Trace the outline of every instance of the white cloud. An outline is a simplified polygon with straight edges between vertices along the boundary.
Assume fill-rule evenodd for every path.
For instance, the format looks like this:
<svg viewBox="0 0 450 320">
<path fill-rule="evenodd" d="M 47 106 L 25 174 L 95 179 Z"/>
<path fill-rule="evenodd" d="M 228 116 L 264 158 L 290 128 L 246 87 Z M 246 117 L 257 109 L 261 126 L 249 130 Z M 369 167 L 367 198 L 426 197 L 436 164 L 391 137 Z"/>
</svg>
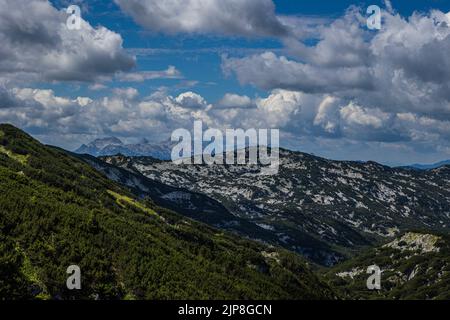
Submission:
<svg viewBox="0 0 450 320">
<path fill-rule="evenodd" d="M 318 108 L 318 110 L 313 123 L 316 127 L 322 125 L 326 132 L 332 133 L 334 132 L 336 128 L 336 124 L 334 123 L 333 118 L 330 118 L 330 114 L 335 108 L 335 104 L 337 100 L 335 97 L 330 96 L 326 96 L 320 104 Z"/>
<path fill-rule="evenodd" d="M 88 88 L 93 91 L 97 91 L 104 90 L 108 88 L 107 86 L 101 83 L 96 83 L 89 85 L 89 87 Z"/>
<path fill-rule="evenodd" d="M 370 70 L 363 68 L 352 68 L 328 69 L 291 60 L 284 56 L 278 56 L 272 52 L 266 52 L 264 53 L 242 58 L 233 58 L 223 57 L 223 70 L 228 74 L 234 72 L 239 80 L 242 84 L 250 84 L 268 90 L 279 88 L 289 90 L 294 90 L 312 93 L 317 92 L 323 92 L 332 93 L 338 91 L 349 89 L 369 89 L 373 87 L 373 80 Z"/>
<path fill-rule="evenodd" d="M 113 93 L 117 96 L 120 97 L 124 97 L 125 99 L 132 100 L 138 97 L 139 95 L 139 93 L 137 89 L 129 87 L 130 88 L 117 88 L 113 89 Z"/>
<path fill-rule="evenodd" d="M 221 107 L 226 108 L 250 108 L 255 106 L 255 105 L 251 98 L 247 96 L 243 96 L 235 94 L 229 93 L 228 93 L 224 95 L 224 97 L 219 101 L 218 105 Z"/>
<path fill-rule="evenodd" d="M 284 127 L 300 113 L 304 99 L 304 93 L 282 90 L 274 90 L 268 97 L 257 101 L 257 111 L 261 114 L 260 117 L 265 122 L 267 127 L 276 128 Z"/>
<path fill-rule="evenodd" d="M 374 143 L 397 145 L 401 144 L 411 152 L 424 150 L 431 155 L 450 148 L 450 122 L 443 119 L 439 120 L 413 113 L 387 113 L 379 109 L 366 108 L 355 103 L 347 103 L 344 99 L 324 94 L 312 94 L 283 90 L 274 90 L 266 97 L 253 99 L 254 108 L 231 108 L 215 107 L 198 94 L 193 92 L 185 92 L 174 98 L 163 91 L 159 91 L 147 97 L 141 97 L 132 87 L 115 90 L 112 95 L 94 99 L 86 97 L 69 98 L 56 95 L 52 90 L 24 88 L 7 89 L 3 88 L 0 92 L 0 97 L 9 97 L 0 102 L 0 117 L 2 121 L 12 123 L 36 135 L 41 135 L 45 142 L 55 142 L 55 136 L 60 137 L 58 144 L 70 149 L 99 136 L 113 135 L 121 137 L 156 137 L 161 140 L 168 139 L 172 131 L 177 128 L 191 129 L 195 120 L 203 120 L 206 126 L 222 129 L 231 128 L 281 128 L 283 145 L 304 145 L 315 152 L 319 151 L 319 142 L 328 141 L 325 151 L 332 149 L 332 139 L 336 148 L 342 147 L 344 142 L 349 146 L 357 144 L 360 151 L 367 142 L 374 148 L 378 148 Z M 343 150 L 335 149 L 336 154 L 343 154 Z"/>
<path fill-rule="evenodd" d="M 203 97 L 198 94 L 191 92 L 186 92 L 181 94 L 175 99 L 175 100 L 178 104 L 190 109 L 205 108 L 207 105 L 207 103 Z"/>
<path fill-rule="evenodd" d="M 146 71 L 134 72 L 122 73 L 117 75 L 116 80 L 123 82 L 143 82 L 147 80 L 162 79 L 181 79 L 183 74 L 173 66 L 168 66 L 167 70 L 159 71 Z"/>
<path fill-rule="evenodd" d="M 0 118 L 2 122 L 11 122 L 35 134 L 46 134 L 47 141 L 53 141 L 50 136 L 60 136 L 65 143 L 72 141 L 73 147 L 101 135 L 168 137 L 174 128 L 191 128 L 194 119 L 201 119 L 212 128 L 280 128 L 283 136 L 294 145 L 327 150 L 342 148 L 341 154 L 355 150 L 398 150 L 410 154 L 414 151 L 432 154 L 450 149 L 450 55 L 450 17 L 439 10 L 404 18 L 390 9 L 382 14 L 385 18 L 382 30 L 375 32 L 366 30 L 364 16 L 355 8 L 348 10 L 343 17 L 319 23 L 317 19 L 301 21 L 300 17 L 277 17 L 271 0 L 220 1 L 193 0 L 185 1 L 117 0 L 121 8 L 146 28 L 160 32 L 279 37 L 286 47 L 284 53 L 254 51 L 251 56 L 224 56 L 222 65 L 225 72 L 235 75 L 242 84 L 250 84 L 268 91 L 263 97 L 254 98 L 229 92 L 214 106 L 199 94 L 189 91 L 172 97 L 164 87 L 149 96 L 140 95 L 135 88 L 125 87 L 97 93 L 109 94 L 98 98 L 60 96 L 51 90 L 20 88 L 24 83 L 35 80 L 92 81 L 91 90 L 104 90 L 108 81 L 139 82 L 154 79 L 183 79 L 181 72 L 174 65 L 159 71 L 132 71 L 136 60 L 124 52 L 121 35 L 102 27 L 92 27 L 84 20 L 81 32 L 70 31 L 65 28 L 66 13 L 57 11 L 48 1 L 0 0 L 0 5 L 9 9 L 0 11 L 0 95 Z M 318 41 L 314 44 L 300 42 L 312 38 Z"/>
<path fill-rule="evenodd" d="M 169 0 L 162 1 L 155 0 L 115 0 L 122 10 L 129 15 L 142 26 L 152 31 L 170 33 L 183 33 L 214 34 L 238 36 L 285 36 L 288 32 L 287 28 L 283 25 L 275 14 L 275 6 L 272 0 Z"/>
<path fill-rule="evenodd" d="M 425 14 L 414 14 L 408 18 L 404 18 L 392 10 L 383 12 L 384 22 L 381 30 L 375 32 L 367 30 L 363 14 L 356 8 L 352 8 L 342 17 L 328 24 L 316 26 L 317 44 L 307 45 L 291 37 L 283 39 L 289 56 L 278 55 L 272 52 L 242 57 L 223 57 L 223 69 L 226 74 L 235 74 L 240 83 L 247 84 L 266 90 L 283 89 L 313 94 L 328 94 L 343 100 L 346 105 L 351 101 L 366 108 L 378 108 L 387 113 L 415 113 L 438 119 L 443 118 L 450 119 L 450 54 L 450 23 L 448 14 L 435 10 Z"/>
<path fill-rule="evenodd" d="M 340 114 L 343 120 L 350 125 L 370 126 L 377 129 L 383 127 L 383 120 L 386 120 L 387 116 L 386 114 L 381 116 L 374 114 L 369 111 L 365 110 L 361 107 L 356 105 L 351 101 L 350 104 L 340 109 Z"/>
<path fill-rule="evenodd" d="M 0 44 L 0 78 L 18 81 L 42 80 L 73 81 L 89 81 L 108 76 L 120 71 L 129 71 L 135 64 L 135 58 L 126 54 L 122 46 L 123 41 L 120 35 L 100 26 L 95 28 L 82 19 L 81 30 L 69 30 L 66 25 L 68 15 L 63 11 L 58 11 L 48 1 L 40 0 L 0 0 Z"/>
</svg>

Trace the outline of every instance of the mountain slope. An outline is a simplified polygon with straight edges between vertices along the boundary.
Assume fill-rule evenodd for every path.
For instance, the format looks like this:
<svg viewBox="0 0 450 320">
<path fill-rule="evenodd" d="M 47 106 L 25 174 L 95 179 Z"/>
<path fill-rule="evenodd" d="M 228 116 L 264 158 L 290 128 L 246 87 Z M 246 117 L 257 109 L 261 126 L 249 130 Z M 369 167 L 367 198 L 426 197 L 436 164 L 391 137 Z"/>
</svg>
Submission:
<svg viewBox="0 0 450 320">
<path fill-rule="evenodd" d="M 217 201 L 205 195 L 193 192 L 183 188 L 176 188 L 148 178 L 139 173 L 111 165 L 97 158 L 87 155 L 74 155 L 87 163 L 94 168 L 103 173 L 110 179 L 129 189 L 134 194 L 140 198 L 144 199 L 148 197 L 159 206 L 173 210 L 180 214 L 215 227 L 236 233 L 251 238 L 273 243 L 277 241 L 277 237 L 263 228 L 246 220 L 233 215 L 222 205 Z"/>
<path fill-rule="evenodd" d="M 424 172 L 398 168 L 391 168 L 374 163 L 346 162 L 332 161 L 301 153 L 281 150 L 279 175 L 270 176 L 260 175 L 260 168 L 255 166 L 225 166 L 221 165 L 205 166 L 178 165 L 145 157 L 127 157 L 119 156 L 101 158 L 107 162 L 142 174 L 149 178 L 169 185 L 181 187 L 207 195 L 223 204 L 232 214 L 263 227 L 278 238 L 278 244 L 304 255 L 321 264 L 332 265 L 343 259 L 349 251 L 375 243 L 403 231 L 416 228 L 449 232 L 450 228 L 450 166 Z"/>
<path fill-rule="evenodd" d="M 384 245 L 369 250 L 355 258 L 335 267 L 326 273 L 330 283 L 340 290 L 343 297 L 354 299 L 450 299 L 450 237 L 446 235 L 437 235 L 420 232 L 408 232 Z M 367 268 L 374 264 L 379 266 L 382 272 L 381 277 L 381 291 L 368 291 L 366 285 L 366 281 L 370 274 L 366 273 Z"/>
<path fill-rule="evenodd" d="M 156 299 L 321 299 L 334 297 L 333 292 L 312 273 L 302 259 L 286 251 L 244 240 L 190 220 L 156 205 L 150 200 L 137 200 L 130 192 L 111 181 L 93 168 L 62 150 L 44 146 L 21 131 L 9 125 L 0 125 L 0 252 L 0 299 L 47 298 L 63 299 L 80 298 L 122 299 L 127 298 Z M 81 267 L 82 291 L 70 291 L 66 289 L 67 267 L 74 264 Z"/>
</svg>

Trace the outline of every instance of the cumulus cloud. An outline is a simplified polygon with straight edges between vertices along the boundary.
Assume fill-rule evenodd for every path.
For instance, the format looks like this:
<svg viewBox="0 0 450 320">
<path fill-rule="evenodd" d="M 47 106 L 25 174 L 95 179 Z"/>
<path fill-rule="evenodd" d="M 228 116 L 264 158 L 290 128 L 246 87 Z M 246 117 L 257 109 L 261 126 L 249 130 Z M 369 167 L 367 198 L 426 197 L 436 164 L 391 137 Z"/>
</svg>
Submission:
<svg viewBox="0 0 450 320">
<path fill-rule="evenodd" d="M 247 96 L 243 96 L 231 93 L 228 93 L 224 95 L 224 97 L 219 101 L 218 105 L 219 107 L 228 108 L 250 108 L 255 106 L 255 105 L 251 98 Z"/>
<path fill-rule="evenodd" d="M 280 128 L 285 136 L 289 136 L 291 140 L 298 141 L 303 138 L 344 139 L 349 141 L 389 143 L 412 143 L 418 145 L 432 144 L 436 147 L 450 144 L 450 122 L 442 119 L 437 120 L 415 114 L 410 114 L 391 112 L 386 112 L 378 108 L 370 108 L 359 105 L 355 102 L 335 96 L 324 94 L 313 94 L 278 89 L 271 92 L 267 97 L 254 99 L 255 109 L 243 109 L 235 108 L 227 109 L 213 108 L 209 113 L 216 126 L 221 127 L 266 128 Z"/>
<path fill-rule="evenodd" d="M 70 135 L 73 140 L 72 143 L 78 144 L 77 137 L 88 137 L 92 138 L 101 135 L 138 136 L 165 136 L 170 137 L 170 133 L 175 127 L 188 126 L 190 120 L 205 116 L 208 106 L 201 96 L 191 92 L 187 92 L 175 97 L 170 96 L 160 93 L 146 97 L 140 98 L 136 89 L 132 88 L 118 88 L 112 91 L 112 95 L 93 99 L 86 97 L 70 98 L 59 96 L 52 90 L 24 88 L 16 88 L 10 89 L 0 88 L 0 118 L 2 122 L 8 122 L 18 126 L 34 134 L 46 133 L 49 137 Z"/>
<path fill-rule="evenodd" d="M 56 135 L 61 138 L 58 144 L 70 149 L 74 148 L 99 136 L 111 135 L 122 137 L 144 137 L 165 140 L 170 138 L 171 132 L 178 128 L 192 129 L 195 120 L 202 120 L 206 127 L 223 129 L 232 128 L 280 128 L 282 135 L 282 145 L 309 145 L 312 151 L 326 141 L 335 140 L 335 148 L 345 141 L 349 146 L 357 144 L 362 151 L 366 143 L 392 144 L 413 150 L 425 150 L 429 153 L 450 149 L 450 121 L 443 119 L 439 120 L 413 113 L 389 113 L 377 108 L 368 108 L 335 96 L 323 94 L 310 94 L 296 91 L 274 90 L 266 97 L 252 99 L 253 108 L 227 108 L 213 105 L 200 95 L 193 92 L 185 92 L 173 97 L 162 90 L 143 98 L 134 88 L 122 88 L 113 90 L 111 95 L 93 99 L 86 97 L 71 98 L 59 96 L 51 90 L 24 88 L 0 89 L 0 97 L 8 97 L 0 102 L 0 117 L 2 121 L 17 125 L 51 143 Z M 331 149 L 333 144 L 329 141 L 326 148 Z"/>
<path fill-rule="evenodd" d="M 203 97 L 193 92 L 187 92 L 179 95 L 175 100 L 178 104 L 183 106 L 187 108 L 194 109 L 204 108 L 207 107 L 207 103 Z"/>
<path fill-rule="evenodd" d="M 314 126 L 322 126 L 325 131 L 329 133 L 335 132 L 336 124 L 333 120 L 333 115 L 330 115 L 330 113 L 333 113 L 335 109 L 335 104 L 337 100 L 335 97 L 330 96 L 326 96 L 320 104 L 319 103 L 318 109 L 313 122 Z"/>
<path fill-rule="evenodd" d="M 383 118 L 387 118 L 385 116 L 381 117 L 374 114 L 369 113 L 361 107 L 356 105 L 351 102 L 350 104 L 340 109 L 340 113 L 343 120 L 344 120 L 349 124 L 365 126 L 369 126 L 375 128 L 381 128 L 383 125 Z"/>
<path fill-rule="evenodd" d="M 223 70 L 229 74 L 234 71 L 239 81 L 243 84 L 251 84 L 266 90 L 276 89 L 277 88 L 301 91 L 310 93 L 321 92 L 326 92 L 330 93 L 352 88 L 366 89 L 370 89 L 374 86 L 371 71 L 365 68 L 344 68 L 337 70 L 329 69 L 325 69 L 321 67 L 294 61 L 282 56 L 278 56 L 272 52 L 267 52 L 243 58 L 232 58 L 224 57 L 223 62 Z"/>
<path fill-rule="evenodd" d="M 0 12 L 0 78 L 0 118 L 2 122 L 10 122 L 38 135 L 43 135 L 44 141 L 51 143 L 55 136 L 70 143 L 64 146 L 73 148 L 98 136 L 111 135 L 122 137 L 154 137 L 158 140 L 168 139 L 175 128 L 192 128 L 193 120 L 203 120 L 206 126 L 217 128 L 280 128 L 282 133 L 283 145 L 308 146 L 309 150 L 329 150 L 342 148 L 342 155 L 357 155 L 366 150 L 389 150 L 395 154 L 419 152 L 450 154 L 450 55 L 450 15 L 436 10 L 425 14 L 414 14 L 406 19 L 391 9 L 385 12 L 381 31 L 368 31 L 365 26 L 365 18 L 359 9 L 351 8 L 343 16 L 332 21 L 302 20 L 295 17 L 276 17 L 272 1 L 214 1 L 210 0 L 168 1 L 128 1 L 116 0 L 123 10 L 148 29 L 162 32 L 279 37 L 286 47 L 283 53 L 254 51 L 250 56 L 222 56 L 222 67 L 225 73 L 236 76 L 241 83 L 267 90 L 267 94 L 254 98 L 229 92 L 213 105 L 197 92 L 189 91 L 173 96 L 163 88 L 146 97 L 133 87 L 130 83 L 163 78 L 182 79 L 182 73 L 172 65 L 162 71 L 133 71 L 135 59 L 124 52 L 120 35 L 102 27 L 93 27 L 83 20 L 81 32 L 65 29 L 66 13 L 57 11 L 46 1 L 18 1 L 0 0 L 0 6 L 11 8 L 10 13 Z M 24 88 L 19 79 L 42 79 L 47 80 L 92 81 L 90 89 L 96 91 L 96 98 L 81 96 L 73 98 L 61 96 L 51 90 Z M 108 81 L 127 82 L 123 87 L 106 91 Z M 373 152 L 374 159 L 383 152 Z M 30 5 L 34 15 L 28 15 Z M 317 41 L 301 42 L 313 38 Z"/>
<path fill-rule="evenodd" d="M 0 0 L 0 44 L 0 77 L 10 80 L 22 80 L 73 81 L 90 81 L 102 77 L 110 76 L 117 72 L 126 72 L 135 66 L 135 58 L 127 54 L 122 47 L 123 40 L 120 35 L 101 26 L 93 28 L 88 22 L 81 20 L 81 30 L 69 30 L 66 25 L 68 15 L 63 11 L 59 11 L 51 5 L 49 1 L 41 0 Z"/>
<path fill-rule="evenodd" d="M 284 89 L 313 94 L 329 94 L 348 101 L 353 100 L 359 105 L 369 108 L 378 108 L 387 113 L 403 113 L 412 112 L 420 115 L 438 119 L 443 118 L 450 119 L 450 57 L 447 53 L 450 49 L 450 15 L 437 10 L 426 13 L 415 13 L 406 19 L 392 10 L 383 11 L 384 22 L 381 30 L 375 32 L 367 30 L 365 17 L 359 9 L 353 7 L 342 17 L 325 25 L 316 26 L 317 44 L 307 45 L 295 39 L 285 37 L 284 41 L 288 55 L 283 56 L 270 52 L 243 57 L 234 57 L 224 56 L 222 66 L 226 75 L 234 74 L 242 84 L 249 84 L 265 90 Z M 330 123 L 329 130 L 333 130 Z"/>
<path fill-rule="evenodd" d="M 163 1 L 155 0 L 115 0 L 122 10 L 133 18 L 140 25 L 152 31 L 168 33 L 179 33 L 214 34 L 238 36 L 285 36 L 289 33 L 287 28 L 275 14 L 275 6 L 272 0 L 170 0 Z"/>
</svg>

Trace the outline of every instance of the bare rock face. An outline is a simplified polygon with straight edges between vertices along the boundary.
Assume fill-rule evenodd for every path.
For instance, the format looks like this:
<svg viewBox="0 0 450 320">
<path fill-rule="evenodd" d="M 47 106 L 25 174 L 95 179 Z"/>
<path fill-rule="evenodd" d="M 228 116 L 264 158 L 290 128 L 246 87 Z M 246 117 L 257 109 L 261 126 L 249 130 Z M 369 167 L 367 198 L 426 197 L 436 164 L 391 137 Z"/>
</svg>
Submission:
<svg viewBox="0 0 450 320">
<path fill-rule="evenodd" d="M 152 158 L 115 156 L 101 158 L 106 162 L 141 174 L 154 181 L 205 195 L 219 202 L 233 215 L 263 229 L 277 239 L 276 244 L 301 254 L 323 265 L 334 265 L 342 259 L 346 250 L 387 241 L 400 234 L 413 230 L 450 232 L 450 166 L 429 170 L 415 170 L 407 168 L 392 168 L 372 162 L 353 162 L 328 160 L 311 155 L 282 149 L 280 153 L 280 166 L 278 175 L 267 176 L 261 175 L 261 167 L 257 165 L 178 165 L 168 161 L 158 161 Z M 249 228 L 245 236 L 256 239 Z M 268 238 L 258 238 L 271 243 Z"/>
<path fill-rule="evenodd" d="M 403 251 L 410 251 L 424 253 L 435 252 L 439 252 L 440 248 L 436 246 L 437 242 L 442 238 L 436 235 L 428 234 L 424 234 L 408 232 L 400 238 L 395 240 L 383 246 L 396 249 Z"/>
</svg>

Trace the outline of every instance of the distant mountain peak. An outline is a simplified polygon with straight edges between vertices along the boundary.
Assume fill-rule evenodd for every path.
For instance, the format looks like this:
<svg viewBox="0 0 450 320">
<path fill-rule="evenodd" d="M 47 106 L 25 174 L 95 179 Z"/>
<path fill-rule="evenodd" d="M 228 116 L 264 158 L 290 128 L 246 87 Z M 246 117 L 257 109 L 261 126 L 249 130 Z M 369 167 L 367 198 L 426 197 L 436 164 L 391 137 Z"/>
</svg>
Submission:
<svg viewBox="0 0 450 320">
<path fill-rule="evenodd" d="M 88 144 L 89 147 L 95 147 L 101 149 L 102 149 L 109 145 L 123 145 L 123 142 L 119 139 L 116 137 L 107 137 L 103 138 L 97 139 Z"/>
<path fill-rule="evenodd" d="M 105 137 L 107 138 L 96 139 L 88 144 L 84 144 L 74 151 L 75 153 L 82 154 L 87 154 L 98 157 L 99 156 L 112 156 L 120 154 L 127 156 L 147 156 L 162 160 L 169 160 L 171 155 L 171 149 L 172 145 L 166 141 L 153 144 L 147 138 L 142 138 L 138 144 L 126 144 L 116 137 Z"/>
<path fill-rule="evenodd" d="M 432 164 L 414 164 L 407 166 L 414 169 L 425 170 L 435 169 L 441 167 L 448 165 L 450 165 L 450 160 L 446 160 Z"/>
</svg>

